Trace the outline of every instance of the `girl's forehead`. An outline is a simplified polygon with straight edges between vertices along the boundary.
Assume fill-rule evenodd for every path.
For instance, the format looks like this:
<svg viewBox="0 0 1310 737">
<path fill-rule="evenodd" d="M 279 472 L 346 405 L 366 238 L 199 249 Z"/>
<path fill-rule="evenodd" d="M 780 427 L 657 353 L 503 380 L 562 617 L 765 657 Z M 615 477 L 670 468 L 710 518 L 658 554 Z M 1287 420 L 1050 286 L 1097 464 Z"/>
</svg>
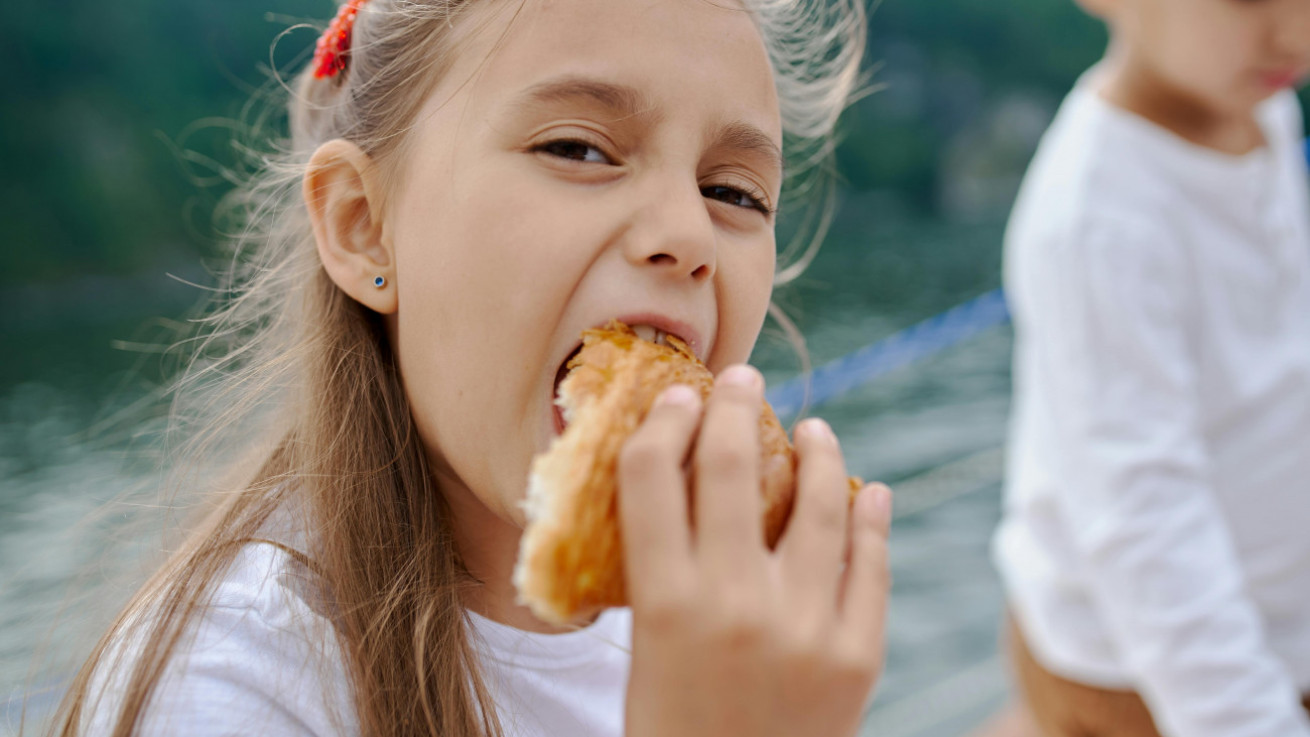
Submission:
<svg viewBox="0 0 1310 737">
<path fill-rule="evenodd" d="M 767 52 L 751 14 L 736 1 L 668 0 L 514 0 L 490 3 L 486 16 L 469 15 L 476 25 L 433 97 L 444 98 L 466 92 L 469 104 L 487 109 L 555 102 L 593 103 L 626 114 L 650 116 L 688 115 L 740 119 L 781 143 L 781 126 L 776 88 Z"/>
</svg>

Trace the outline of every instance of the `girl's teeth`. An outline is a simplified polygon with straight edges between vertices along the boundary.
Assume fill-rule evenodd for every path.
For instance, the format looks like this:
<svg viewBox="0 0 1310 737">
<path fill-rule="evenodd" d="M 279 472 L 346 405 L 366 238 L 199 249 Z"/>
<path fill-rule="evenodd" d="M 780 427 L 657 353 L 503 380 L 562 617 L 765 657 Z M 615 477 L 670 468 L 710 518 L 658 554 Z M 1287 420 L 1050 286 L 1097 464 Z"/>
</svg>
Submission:
<svg viewBox="0 0 1310 737">
<path fill-rule="evenodd" d="M 649 342 L 662 345 L 666 345 L 666 333 L 648 325 L 637 325 L 632 328 L 638 337 L 643 340 Z"/>
</svg>

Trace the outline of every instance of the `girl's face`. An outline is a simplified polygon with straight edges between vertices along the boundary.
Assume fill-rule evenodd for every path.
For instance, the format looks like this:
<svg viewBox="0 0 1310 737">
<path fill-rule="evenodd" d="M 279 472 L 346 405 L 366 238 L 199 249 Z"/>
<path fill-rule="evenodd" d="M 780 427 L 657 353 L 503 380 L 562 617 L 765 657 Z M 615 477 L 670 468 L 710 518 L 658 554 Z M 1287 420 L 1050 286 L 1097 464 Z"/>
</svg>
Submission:
<svg viewBox="0 0 1310 737">
<path fill-rule="evenodd" d="M 700 0 L 531 0 L 492 4 L 490 25 L 474 34 L 428 99 L 412 132 L 382 237 L 392 245 L 397 308 L 389 324 L 407 392 L 420 433 L 458 512 L 464 488 L 495 516 L 517 527 L 530 459 L 557 434 L 553 397 L 561 366 L 580 343 L 581 331 L 617 319 L 679 335 L 715 370 L 747 359 L 765 318 L 775 265 L 774 216 L 781 183 L 781 121 L 770 65 L 752 18 L 737 4 Z"/>
<path fill-rule="evenodd" d="M 1124 34 L 1138 61 L 1146 63 L 1161 80 L 1221 113 L 1244 113 L 1279 90 L 1297 86 L 1310 70 L 1310 0 L 1109 0 L 1117 5 L 1116 29 Z"/>
</svg>

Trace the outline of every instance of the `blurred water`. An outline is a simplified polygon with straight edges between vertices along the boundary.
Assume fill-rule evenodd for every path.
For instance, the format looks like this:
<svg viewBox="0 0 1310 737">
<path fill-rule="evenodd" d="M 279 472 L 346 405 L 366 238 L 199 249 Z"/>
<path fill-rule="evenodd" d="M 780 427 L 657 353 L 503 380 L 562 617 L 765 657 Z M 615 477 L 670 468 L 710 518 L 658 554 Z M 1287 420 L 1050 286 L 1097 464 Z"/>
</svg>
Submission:
<svg viewBox="0 0 1310 737">
<path fill-rule="evenodd" d="M 100 322 L 86 315 L 54 317 L 43 324 L 0 323 L 0 339 L 22 354 L 0 371 L 0 697 L 24 689 L 35 649 L 44 642 L 52 655 L 76 656 L 81 643 L 50 627 L 57 614 L 105 616 L 103 593 L 88 599 L 102 573 L 141 551 L 141 539 L 125 545 L 116 521 L 133 511 L 106 504 L 125 490 L 151 480 L 150 438 L 86 432 L 146 393 L 159 369 L 139 354 L 111 350 L 112 339 L 139 336 L 139 324 L 150 314 L 177 314 L 178 300 Z M 994 649 L 1003 604 L 985 547 L 998 515 L 998 487 L 993 462 L 984 459 L 987 470 L 950 478 L 940 504 L 925 485 L 906 480 L 896 504 L 915 513 L 898 517 L 893 530 L 892 556 L 895 579 L 888 630 L 887 669 L 869 721 L 869 732 L 886 737 L 942 737 L 963 734 L 997 706 L 1005 694 Z M 874 202 L 846 202 L 828 248 L 800 283 L 779 297 L 805 333 L 816 364 L 836 357 L 997 285 L 999 224 L 968 227 L 881 218 Z M 1009 332 L 999 329 L 816 409 L 837 429 L 853 474 L 896 482 L 1003 443 L 1009 392 Z M 780 340 L 764 340 L 755 359 L 772 381 L 795 371 L 796 359 Z M 122 557 L 106 562 L 105 550 Z"/>
</svg>

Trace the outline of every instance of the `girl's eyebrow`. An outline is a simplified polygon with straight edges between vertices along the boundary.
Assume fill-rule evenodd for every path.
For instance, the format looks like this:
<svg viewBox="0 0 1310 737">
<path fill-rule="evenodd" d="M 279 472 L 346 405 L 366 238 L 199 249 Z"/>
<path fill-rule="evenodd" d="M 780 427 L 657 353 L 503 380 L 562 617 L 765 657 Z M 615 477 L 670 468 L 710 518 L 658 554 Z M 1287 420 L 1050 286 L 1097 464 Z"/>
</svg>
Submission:
<svg viewBox="0 0 1310 737">
<path fill-rule="evenodd" d="M 611 111 L 617 119 L 636 117 L 658 118 L 656 107 L 645 94 L 631 87 L 587 77 L 567 76 L 536 84 L 526 90 L 516 101 L 515 107 L 529 107 L 570 102 L 588 102 Z"/>
<path fill-rule="evenodd" d="M 719 131 L 717 137 L 719 144 L 727 148 L 753 153 L 764 157 L 769 165 L 779 173 L 783 168 L 783 158 L 781 150 L 773 138 L 757 127 L 748 123 L 739 121 L 725 126 Z"/>
</svg>

